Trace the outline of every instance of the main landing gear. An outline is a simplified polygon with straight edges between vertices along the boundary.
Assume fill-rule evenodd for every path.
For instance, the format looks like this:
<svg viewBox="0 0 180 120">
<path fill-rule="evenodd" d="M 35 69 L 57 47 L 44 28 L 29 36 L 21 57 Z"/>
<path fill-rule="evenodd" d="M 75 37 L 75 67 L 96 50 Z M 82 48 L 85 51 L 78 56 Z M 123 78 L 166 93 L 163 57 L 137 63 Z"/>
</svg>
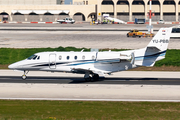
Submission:
<svg viewBox="0 0 180 120">
<path fill-rule="evenodd" d="M 27 75 L 29 71 L 25 71 L 24 69 L 24 74 L 22 75 L 22 79 L 25 80 L 27 78 L 26 73 Z"/>
<path fill-rule="evenodd" d="M 95 81 L 99 80 L 99 76 L 100 75 L 96 74 L 85 73 L 84 77 L 85 81 Z"/>
</svg>

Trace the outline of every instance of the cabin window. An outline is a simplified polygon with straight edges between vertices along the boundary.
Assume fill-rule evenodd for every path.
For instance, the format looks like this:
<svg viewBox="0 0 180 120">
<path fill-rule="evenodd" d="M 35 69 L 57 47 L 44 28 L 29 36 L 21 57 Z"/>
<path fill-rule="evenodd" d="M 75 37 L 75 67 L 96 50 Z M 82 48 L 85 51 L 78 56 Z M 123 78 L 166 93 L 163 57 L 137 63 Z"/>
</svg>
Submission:
<svg viewBox="0 0 180 120">
<path fill-rule="evenodd" d="M 95 56 L 92 56 L 92 59 L 95 59 Z"/>
<path fill-rule="evenodd" d="M 63 59 L 62 58 L 61 54 L 59 57 L 59 60 Z"/>
<path fill-rule="evenodd" d="M 71 57 L 67 56 L 67 60 L 69 60 L 69 58 Z"/>
<path fill-rule="evenodd" d="M 82 59 L 85 59 L 85 56 L 83 54 Z"/>
<path fill-rule="evenodd" d="M 77 56 L 75 56 L 74 59 L 77 60 Z"/>
</svg>

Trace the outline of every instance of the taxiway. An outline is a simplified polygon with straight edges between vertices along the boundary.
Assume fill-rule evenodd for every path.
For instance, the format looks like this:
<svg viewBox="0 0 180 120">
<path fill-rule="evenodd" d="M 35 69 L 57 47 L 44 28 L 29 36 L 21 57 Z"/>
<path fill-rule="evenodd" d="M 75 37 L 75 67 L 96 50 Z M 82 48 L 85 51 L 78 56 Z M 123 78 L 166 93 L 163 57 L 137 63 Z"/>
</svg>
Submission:
<svg viewBox="0 0 180 120">
<path fill-rule="evenodd" d="M 174 102 L 180 102 L 180 72 L 155 72 L 133 71 L 125 71 L 116 73 L 111 76 L 107 76 L 106 78 L 102 78 L 98 81 L 90 82 L 84 82 L 83 75 L 66 73 L 60 73 L 38 72 L 30 72 L 26 81 L 21 79 L 22 72 L 17 72 L 10 70 L 0 70 L 1 75 L 0 76 L 0 99 L 8 99 L 31 100 L 83 100 L 106 101 L 151 101 Z"/>
</svg>

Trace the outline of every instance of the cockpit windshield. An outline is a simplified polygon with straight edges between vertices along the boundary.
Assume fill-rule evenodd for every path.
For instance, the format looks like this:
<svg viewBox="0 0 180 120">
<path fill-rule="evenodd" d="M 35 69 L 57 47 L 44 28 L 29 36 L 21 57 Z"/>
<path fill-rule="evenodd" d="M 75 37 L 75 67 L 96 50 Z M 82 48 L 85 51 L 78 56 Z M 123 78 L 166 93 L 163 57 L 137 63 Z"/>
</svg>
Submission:
<svg viewBox="0 0 180 120">
<path fill-rule="evenodd" d="M 31 60 L 31 59 L 35 60 L 37 57 L 37 55 L 33 55 L 29 57 L 28 56 L 27 60 Z"/>
</svg>

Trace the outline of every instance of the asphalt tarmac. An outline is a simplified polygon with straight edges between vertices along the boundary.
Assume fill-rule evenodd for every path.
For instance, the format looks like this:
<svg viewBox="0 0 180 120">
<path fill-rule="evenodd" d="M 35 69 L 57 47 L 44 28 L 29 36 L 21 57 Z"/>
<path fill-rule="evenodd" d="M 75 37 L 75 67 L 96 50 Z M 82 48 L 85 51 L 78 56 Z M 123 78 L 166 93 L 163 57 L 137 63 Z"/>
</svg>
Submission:
<svg viewBox="0 0 180 120">
<path fill-rule="evenodd" d="M 147 30 L 146 26 L 149 24 L 104 24 L 94 25 L 90 25 L 90 23 L 73 24 L 60 24 L 56 23 L 58 24 L 1 24 L 0 27 L 0 31 L 3 28 L 8 28 L 6 29 L 15 28 L 21 28 L 23 29 L 36 27 L 40 28 L 42 27 L 44 29 L 53 27 L 51 28 L 67 28 L 65 27 L 70 28 L 88 28 L 86 29 L 91 28 L 98 28 L 102 29 L 104 28 L 108 29 L 107 28 L 126 29 L 145 29 Z M 153 24 L 153 28 L 156 29 L 158 29 L 162 27 L 170 27 L 175 26 L 177 25 L 167 24 Z"/>
<path fill-rule="evenodd" d="M 144 32 L 147 32 L 147 24 L 108 24 L 90 25 L 89 23 L 77 24 L 61 24 L 55 23 L 57 24 L 1 24 L 0 29 L 0 31 L 126 31 L 126 32 L 131 30 L 133 29 L 137 29 Z M 170 27 L 175 26 L 177 25 L 167 24 L 155 24 L 153 25 L 153 29 L 156 33 L 161 27 Z"/>
<path fill-rule="evenodd" d="M 86 81 L 81 77 L 38 77 L 34 76 L 27 77 L 27 79 L 26 80 L 22 80 L 20 76 L 0 76 L 0 83 L 27 83 L 36 84 L 40 83 L 42 84 L 46 83 L 57 84 L 115 84 L 120 85 L 124 84 L 129 85 L 180 85 L 180 78 L 147 78 L 143 78 L 123 77 L 110 77 L 106 78 L 102 77 L 97 81 Z"/>
<path fill-rule="evenodd" d="M 137 49 L 145 47 L 149 43 L 152 38 L 129 38 L 126 36 L 127 32 L 131 30 L 132 29 L 138 29 L 143 32 L 147 32 L 146 24 L 137 24 L 139 25 L 134 24 L 130 25 L 131 24 L 117 24 L 93 25 L 89 25 L 88 23 L 85 23 L 81 24 L 1 24 L 0 29 L 0 47 L 7 48 L 44 48 L 48 47 L 55 48 L 60 46 L 65 47 L 71 46 L 79 48 L 96 48 L 103 49 L 108 48 L 112 49 L 116 48 L 121 49 Z M 180 49 L 179 45 L 180 41 L 179 39 L 175 39 L 177 40 L 172 39 L 170 42 L 168 49 Z M 153 25 L 154 31 L 155 34 L 161 27 L 170 27 L 175 25 L 163 24 L 159 24 L 157 25 Z"/>
<path fill-rule="evenodd" d="M 130 72 L 132 71 L 125 72 L 121 72 L 113 76 L 109 76 L 105 78 L 101 77 L 99 81 L 87 82 L 83 79 L 83 75 L 78 75 L 62 74 L 64 75 L 55 74 L 49 75 L 48 73 L 32 72 L 28 73 L 26 80 L 22 80 L 21 77 L 22 73 L 17 73 L 13 71 L 7 70 L 0 70 L 0 99 L 23 99 L 32 100 L 36 99 L 43 100 L 97 100 L 105 101 L 103 100 L 116 101 L 147 101 L 151 100 L 170 101 L 179 101 L 180 96 L 179 92 L 180 88 L 180 72 Z M 0 47 L 24 48 L 55 47 L 63 46 L 64 47 L 68 46 L 94 48 L 110 48 L 110 46 L 114 46 L 111 48 L 121 48 L 134 49 L 144 47 L 148 44 L 151 38 L 145 38 L 141 39 L 137 38 L 127 38 L 126 37 L 126 32 L 118 32 L 118 30 L 128 30 L 136 28 L 143 30 L 146 29 L 146 25 L 103 25 L 91 26 L 87 24 L 62 25 L 56 24 L 47 25 L 43 24 L 2 24 L 0 27 L 1 36 L 0 43 Z M 169 48 L 174 49 L 179 49 L 179 40 L 175 40 L 170 42 Z M 174 25 L 154 25 L 155 31 L 161 27 L 166 27 Z M 94 29 L 98 30 L 109 29 L 109 31 L 103 32 L 98 32 L 92 33 L 93 28 Z M 80 31 L 75 31 L 71 32 L 71 29 Z M 57 31 L 61 29 L 65 31 Z M 39 31 L 36 30 L 38 27 Z M 136 46 L 135 48 L 132 46 Z"/>
</svg>

